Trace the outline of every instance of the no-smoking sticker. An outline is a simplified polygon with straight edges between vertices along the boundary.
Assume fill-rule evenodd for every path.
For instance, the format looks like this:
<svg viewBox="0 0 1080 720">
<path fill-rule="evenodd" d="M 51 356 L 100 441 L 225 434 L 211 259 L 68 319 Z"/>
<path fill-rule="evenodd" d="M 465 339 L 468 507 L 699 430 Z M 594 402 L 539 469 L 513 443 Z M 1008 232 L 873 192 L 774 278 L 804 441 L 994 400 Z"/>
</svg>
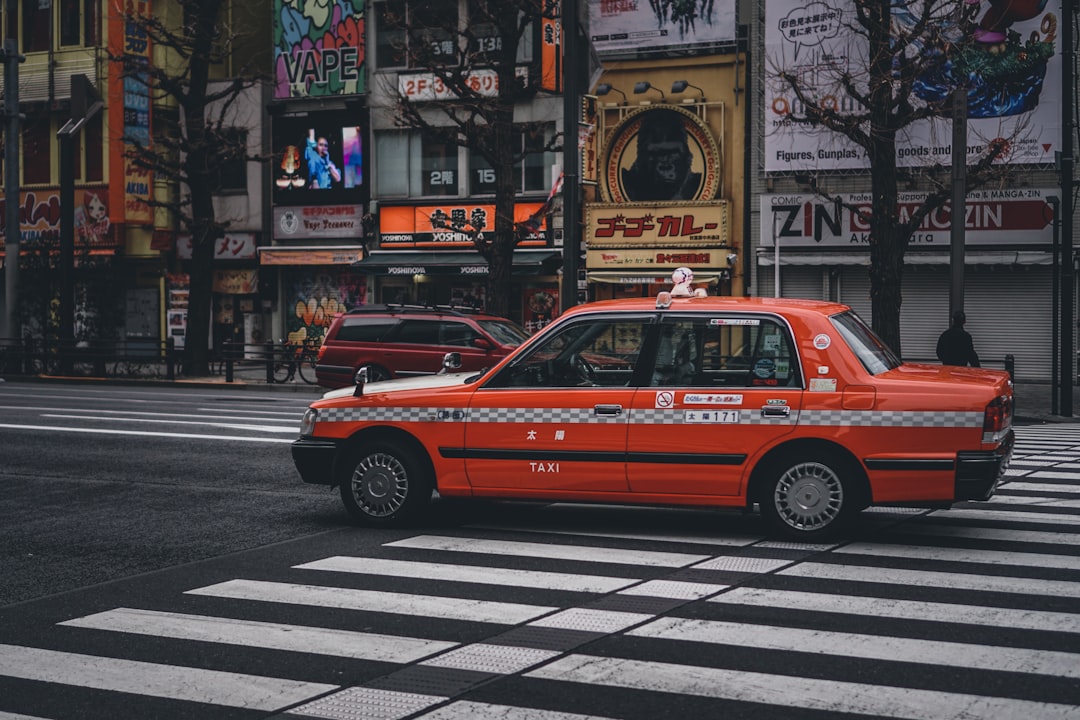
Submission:
<svg viewBox="0 0 1080 720">
<path fill-rule="evenodd" d="M 655 408 L 671 408 L 674 404 L 674 393 L 670 391 L 661 391 L 656 393 L 655 404 Z"/>
</svg>

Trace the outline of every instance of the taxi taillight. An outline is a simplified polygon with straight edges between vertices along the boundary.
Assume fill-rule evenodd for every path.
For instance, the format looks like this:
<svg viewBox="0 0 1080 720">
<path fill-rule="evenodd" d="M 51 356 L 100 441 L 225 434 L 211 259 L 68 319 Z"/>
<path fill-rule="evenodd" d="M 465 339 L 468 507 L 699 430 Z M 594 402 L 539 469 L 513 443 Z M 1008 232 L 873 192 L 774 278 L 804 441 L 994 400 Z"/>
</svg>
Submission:
<svg viewBox="0 0 1080 720">
<path fill-rule="evenodd" d="M 984 433 L 995 434 L 1007 429 L 1011 425 L 1012 411 L 1012 397 L 1003 395 L 996 398 L 987 405 L 984 412 L 984 422 L 983 429 Z"/>
</svg>

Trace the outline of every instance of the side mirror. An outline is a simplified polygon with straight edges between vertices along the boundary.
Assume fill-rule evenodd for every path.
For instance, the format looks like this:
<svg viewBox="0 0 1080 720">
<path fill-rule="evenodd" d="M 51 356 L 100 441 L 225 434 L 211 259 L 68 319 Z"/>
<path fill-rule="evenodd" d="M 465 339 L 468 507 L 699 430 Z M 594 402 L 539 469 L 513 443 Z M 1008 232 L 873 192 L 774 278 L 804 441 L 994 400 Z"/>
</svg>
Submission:
<svg viewBox="0 0 1080 720">
<path fill-rule="evenodd" d="M 444 355 L 441 368 L 437 374 L 445 374 L 452 370 L 457 370 L 461 368 L 461 356 L 460 352 L 449 352 Z"/>
<path fill-rule="evenodd" d="M 480 349 L 486 350 L 490 350 L 494 348 L 494 345 L 490 341 L 485 338 L 479 337 L 474 339 L 472 344 L 476 347 Z"/>
<path fill-rule="evenodd" d="M 353 393 L 354 397 L 359 397 L 363 395 L 363 390 L 364 386 L 369 380 L 369 370 L 367 366 L 362 366 L 357 371 L 354 377 L 354 380 L 356 385 Z"/>
</svg>

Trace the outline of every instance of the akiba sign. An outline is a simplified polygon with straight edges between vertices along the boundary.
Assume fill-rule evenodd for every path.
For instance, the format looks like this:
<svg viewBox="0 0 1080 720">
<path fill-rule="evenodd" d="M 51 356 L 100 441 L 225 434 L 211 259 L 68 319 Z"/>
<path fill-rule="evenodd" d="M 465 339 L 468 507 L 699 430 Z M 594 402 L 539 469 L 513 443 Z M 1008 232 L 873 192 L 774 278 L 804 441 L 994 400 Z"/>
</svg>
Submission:
<svg viewBox="0 0 1080 720">
<path fill-rule="evenodd" d="M 783 247 L 864 247 L 869 243 L 870 224 L 860 213 L 870 214 L 871 198 L 869 192 L 838 195 L 839 203 L 813 194 L 778 194 L 761 196 L 761 246 L 772 246 L 775 236 Z M 1043 189 L 1016 188 L 970 192 L 965 200 L 965 240 L 967 245 L 1050 245 L 1053 240 L 1053 206 L 1046 200 L 1055 192 Z M 951 205 L 947 204 L 926 217 L 912 236 L 911 246 L 949 249 L 952 225 Z M 910 217 L 926 198 L 925 193 L 900 193 L 898 206 L 901 218 Z"/>
</svg>

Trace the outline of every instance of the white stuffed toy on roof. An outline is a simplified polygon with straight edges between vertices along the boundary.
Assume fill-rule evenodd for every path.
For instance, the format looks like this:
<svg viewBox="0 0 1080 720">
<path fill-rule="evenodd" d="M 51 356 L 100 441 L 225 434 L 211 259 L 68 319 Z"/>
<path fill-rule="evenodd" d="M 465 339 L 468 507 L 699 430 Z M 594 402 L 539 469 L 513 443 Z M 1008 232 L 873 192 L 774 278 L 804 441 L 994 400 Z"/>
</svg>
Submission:
<svg viewBox="0 0 1080 720">
<path fill-rule="evenodd" d="M 681 267 L 674 270 L 671 277 L 673 283 L 673 287 L 670 293 L 671 297 L 703 297 L 707 295 L 707 291 L 702 288 L 695 289 L 690 286 L 694 278 L 692 269 L 685 267 Z"/>
</svg>

